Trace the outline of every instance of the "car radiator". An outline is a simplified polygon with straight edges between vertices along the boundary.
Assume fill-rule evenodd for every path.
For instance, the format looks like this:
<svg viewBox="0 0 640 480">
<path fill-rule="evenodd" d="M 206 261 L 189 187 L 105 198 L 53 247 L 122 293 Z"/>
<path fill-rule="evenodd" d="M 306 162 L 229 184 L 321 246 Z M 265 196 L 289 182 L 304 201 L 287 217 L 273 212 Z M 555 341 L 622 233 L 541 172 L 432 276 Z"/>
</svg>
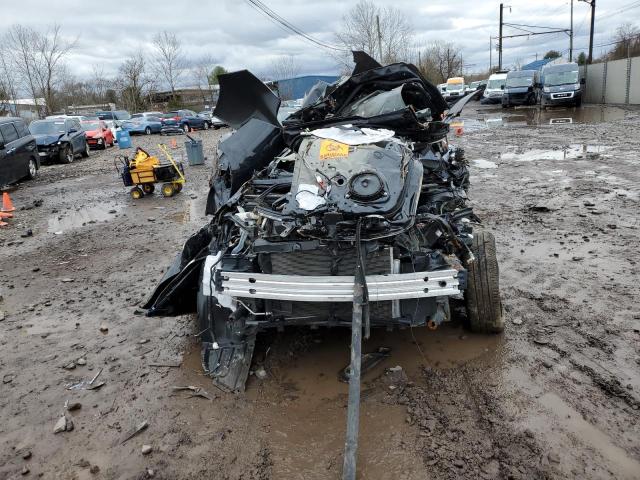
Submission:
<svg viewBox="0 0 640 480">
<path fill-rule="evenodd" d="M 355 248 L 333 250 L 326 248 L 316 250 L 286 253 L 270 253 L 271 271 L 265 273 L 312 276 L 326 275 L 329 279 L 333 275 L 353 275 L 356 267 L 356 253 Z M 273 300 L 270 305 L 274 314 L 286 318 L 305 320 L 312 320 L 316 318 L 320 321 L 331 319 L 339 321 L 351 321 L 352 307 L 351 303 L 312 302 L 302 301 L 298 302 Z M 366 275 L 387 274 L 392 272 L 392 253 L 389 247 L 367 254 L 366 263 Z M 392 318 L 391 301 L 380 302 L 370 302 L 370 317 L 373 323 L 377 320 L 384 321 Z"/>
</svg>

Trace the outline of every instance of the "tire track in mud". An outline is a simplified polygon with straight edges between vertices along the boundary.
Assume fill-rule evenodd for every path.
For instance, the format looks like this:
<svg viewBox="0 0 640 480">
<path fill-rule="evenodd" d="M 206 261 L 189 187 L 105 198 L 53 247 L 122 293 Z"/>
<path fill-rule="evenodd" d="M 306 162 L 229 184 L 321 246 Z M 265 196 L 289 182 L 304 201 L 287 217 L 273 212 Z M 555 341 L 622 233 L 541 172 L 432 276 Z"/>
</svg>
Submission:
<svg viewBox="0 0 640 480">
<path fill-rule="evenodd" d="M 398 403 L 407 405 L 407 411 L 419 431 L 418 449 L 421 453 L 430 478 L 445 479 L 482 479 L 511 478 L 515 479 L 536 478 L 544 479 L 557 477 L 552 467 L 541 460 L 544 452 L 531 432 L 512 423 L 511 415 L 501 406 L 502 400 L 498 394 L 500 384 L 492 379 L 493 373 L 480 366 L 465 365 L 455 369 L 444 370 L 424 369 L 423 384 L 410 386 L 394 399 Z"/>
</svg>

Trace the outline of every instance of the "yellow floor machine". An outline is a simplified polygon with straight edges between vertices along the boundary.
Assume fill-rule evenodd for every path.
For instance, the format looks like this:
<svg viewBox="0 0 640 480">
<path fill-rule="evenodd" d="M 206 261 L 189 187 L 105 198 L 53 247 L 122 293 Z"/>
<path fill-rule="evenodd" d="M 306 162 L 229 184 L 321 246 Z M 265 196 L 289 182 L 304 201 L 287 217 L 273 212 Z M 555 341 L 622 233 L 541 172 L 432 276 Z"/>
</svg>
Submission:
<svg viewBox="0 0 640 480">
<path fill-rule="evenodd" d="M 157 157 L 151 155 L 140 147 L 137 148 L 133 159 L 120 155 L 116 156 L 115 161 L 116 169 L 126 187 L 134 187 L 129 191 L 133 199 L 139 199 L 154 192 L 156 183 L 162 183 L 161 190 L 164 197 L 171 197 L 180 192 L 185 182 L 183 163 L 174 161 L 165 145 L 160 143 L 159 147 L 170 163 L 164 163 Z"/>
</svg>

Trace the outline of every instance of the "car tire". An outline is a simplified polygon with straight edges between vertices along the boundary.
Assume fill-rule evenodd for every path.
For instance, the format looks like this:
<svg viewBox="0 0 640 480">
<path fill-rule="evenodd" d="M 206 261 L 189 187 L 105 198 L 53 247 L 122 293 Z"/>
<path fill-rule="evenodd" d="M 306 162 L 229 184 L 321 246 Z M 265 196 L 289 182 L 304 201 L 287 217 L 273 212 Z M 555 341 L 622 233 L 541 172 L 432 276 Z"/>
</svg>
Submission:
<svg viewBox="0 0 640 480">
<path fill-rule="evenodd" d="M 36 161 L 33 157 L 29 159 L 28 168 L 28 176 L 27 174 L 28 179 L 33 180 L 37 176 L 38 168 Z"/>
<path fill-rule="evenodd" d="M 146 127 L 144 132 L 146 136 L 147 135 L 149 135 L 153 132 L 151 132 L 151 128 L 150 127 Z"/>
<path fill-rule="evenodd" d="M 74 154 L 72 149 L 70 145 L 69 146 L 68 144 L 63 146 L 59 153 L 59 158 L 61 163 L 69 164 L 73 162 L 74 158 Z"/>
<path fill-rule="evenodd" d="M 204 122 L 203 127 L 204 130 L 208 130 L 210 127 L 210 126 L 209 122 Z"/>
<path fill-rule="evenodd" d="M 465 263 L 468 275 L 466 288 L 464 295 L 467 317 L 467 326 L 471 331 L 479 333 L 501 333 L 504 328 L 504 322 L 499 287 L 499 273 L 494 236 L 489 232 L 480 229 L 474 232 L 471 250 L 475 257 L 474 261 Z"/>
<path fill-rule="evenodd" d="M 183 130 L 185 133 L 189 133 L 191 130 L 190 126 L 188 124 L 184 124 L 183 126 Z"/>
<path fill-rule="evenodd" d="M 85 146 L 83 151 L 81 152 L 81 156 L 84 158 L 88 158 L 90 155 L 90 148 L 88 143 L 86 142 L 85 141 Z"/>
</svg>

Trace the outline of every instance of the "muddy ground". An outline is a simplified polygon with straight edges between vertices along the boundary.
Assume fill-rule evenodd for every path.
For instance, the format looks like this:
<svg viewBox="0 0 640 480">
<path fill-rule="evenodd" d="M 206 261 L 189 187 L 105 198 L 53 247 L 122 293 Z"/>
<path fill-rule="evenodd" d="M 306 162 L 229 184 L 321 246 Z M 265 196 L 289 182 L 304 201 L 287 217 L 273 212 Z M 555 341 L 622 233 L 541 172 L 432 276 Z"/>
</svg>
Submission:
<svg viewBox="0 0 640 480">
<path fill-rule="evenodd" d="M 37 180 L 19 185 L 10 193 L 18 210 L 9 227 L 0 230 L 0 294 L 0 478 L 83 479 L 339 479 L 341 472 L 347 388 L 336 376 L 349 360 L 348 330 L 295 330 L 261 335 L 253 369 L 265 369 L 266 379 L 251 377 L 245 394 L 233 395 L 218 391 L 202 373 L 193 318 L 147 318 L 137 309 L 188 236 L 205 222 L 204 206 L 215 145 L 223 130 L 195 133 L 205 141 L 206 166 L 185 168 L 188 182 L 183 192 L 170 200 L 159 195 L 133 201 L 113 170 L 114 148 L 70 164 L 43 167 Z M 586 106 L 580 111 L 527 109 L 504 112 L 499 108 L 473 106 L 465 112 L 463 136 L 451 140 L 464 147 L 472 168 L 471 202 L 497 239 L 506 328 L 502 336 L 472 335 L 454 323 L 435 330 L 376 331 L 363 348 L 392 347 L 392 355 L 364 377 L 359 458 L 359 479 L 573 478 L 578 479 L 640 479 L 640 278 L 638 266 L 640 111 Z M 67 413 L 75 429 L 53 434 L 67 403 L 79 402 L 82 408 Z M 160 136 L 134 137 L 134 143 L 156 151 Z M 177 386 L 201 386 L 208 398 L 173 389 Z M 96 389 L 68 389 L 99 374 Z M 127 436 L 144 420 L 149 427 L 126 442 Z"/>
</svg>

